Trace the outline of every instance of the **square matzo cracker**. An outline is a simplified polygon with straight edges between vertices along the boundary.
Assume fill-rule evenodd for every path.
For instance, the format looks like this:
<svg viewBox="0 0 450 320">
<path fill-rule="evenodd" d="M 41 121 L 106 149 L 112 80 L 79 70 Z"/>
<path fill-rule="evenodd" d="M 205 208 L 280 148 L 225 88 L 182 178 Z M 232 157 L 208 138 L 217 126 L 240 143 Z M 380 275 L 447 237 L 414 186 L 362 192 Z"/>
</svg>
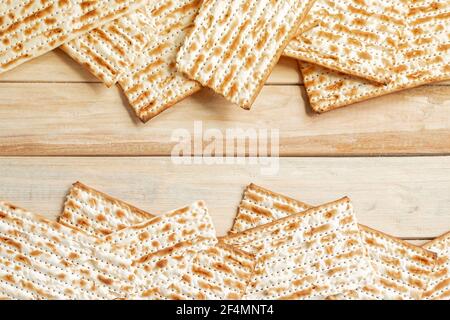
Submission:
<svg viewBox="0 0 450 320">
<path fill-rule="evenodd" d="M 162 216 L 156 217 L 140 224 L 132 226 L 106 236 L 104 239 L 108 246 L 114 247 L 121 256 L 132 261 L 131 265 L 134 271 L 135 293 L 129 297 L 135 299 L 167 299 L 173 298 L 172 293 L 169 288 L 173 283 L 180 283 L 186 271 L 191 265 L 198 253 L 215 246 L 217 242 L 216 233 L 204 202 L 198 201 L 189 206 L 170 212 Z"/>
<path fill-rule="evenodd" d="M 222 95 L 232 102 L 246 109 L 250 108 L 278 60 L 287 44 L 297 30 L 313 2 L 309 0 L 282 0 L 278 1 L 264 0 L 255 1 L 251 0 L 211 0 L 204 3 L 195 21 L 195 26 L 178 54 L 177 61 L 178 69 L 192 79 Z"/>
<path fill-rule="evenodd" d="M 112 299 L 125 297 L 133 292 L 129 277 L 133 277 L 130 261 L 115 254 L 111 246 L 96 238 L 87 235 L 83 232 L 46 219 L 10 204 L 0 201 L 0 298 L 13 299 Z"/>
<path fill-rule="evenodd" d="M 0 47 L 0 73 L 7 71 L 29 60 L 45 53 L 78 36 L 94 28 L 136 9 L 147 0 L 100 0 L 94 1 L 72 0 L 7 0 L 0 3 Z"/>
<path fill-rule="evenodd" d="M 409 2 L 406 20 L 407 26 L 401 40 L 395 65 L 392 70 L 395 76 L 394 81 L 385 85 L 378 85 L 365 80 L 336 72 L 316 65 L 300 62 L 300 67 L 303 74 L 306 89 L 313 110 L 320 113 L 405 89 L 431 83 L 450 79 L 450 41 L 448 36 L 450 32 L 450 3 L 446 0 L 427 1 L 420 0 Z"/>
<path fill-rule="evenodd" d="M 244 297 L 248 299 L 310 299 L 323 298 L 361 287 L 371 282 L 373 271 L 361 238 L 351 204 L 348 197 L 340 200 L 285 217 L 276 221 L 233 235 L 222 238 L 224 242 L 256 255 L 257 261 L 254 274 Z"/>
<path fill-rule="evenodd" d="M 254 267 L 255 260 L 253 256 L 236 248 L 220 243 L 215 246 L 197 253 L 190 264 L 179 264 L 180 277 L 178 282 L 171 279 L 171 283 L 167 283 L 165 289 L 153 290 L 148 288 L 145 293 L 136 294 L 133 298 L 182 299 L 238 299 L 243 295 Z M 95 190 L 78 182 L 70 190 L 60 221 L 71 226 L 82 228 L 87 233 L 102 238 L 107 235 L 125 228 L 149 221 L 155 217 L 122 201 Z M 154 236 L 158 236 L 155 231 Z"/>
<path fill-rule="evenodd" d="M 330 298 L 339 299 L 373 299 L 377 300 L 398 299 L 420 299 L 426 287 L 434 266 L 434 254 L 428 251 L 391 236 L 385 234 L 362 225 L 358 225 L 367 252 L 374 270 L 374 281 L 363 286 Z M 262 224 L 272 222 L 276 220 L 310 208 L 311 206 L 283 195 L 275 193 L 258 186 L 251 184 L 244 193 L 235 222 L 233 229 L 241 233 L 247 227 L 256 227 Z"/>
<path fill-rule="evenodd" d="M 400 0 L 342 0 L 338 1 L 322 0 L 317 0 L 304 22 L 300 28 L 298 34 L 289 44 L 285 50 L 284 55 L 326 67 L 330 69 L 382 83 L 387 83 L 393 80 L 393 74 L 391 70 L 394 65 L 400 38 L 405 28 L 406 1 Z"/>
<path fill-rule="evenodd" d="M 99 238 L 154 218 L 154 216 L 123 201 L 89 187 L 79 182 L 75 182 L 71 188 L 66 198 L 63 210 L 59 218 L 59 222 L 82 230 L 88 234 Z"/>
<path fill-rule="evenodd" d="M 373 300 L 420 300 L 426 289 L 435 265 L 435 261 L 436 255 L 432 252 L 367 227 L 360 224 L 362 237 L 373 267 L 375 271 L 375 277 L 374 282 L 357 289 L 346 292 L 336 298 L 340 299 Z"/>
<path fill-rule="evenodd" d="M 200 90 L 202 85 L 187 78 L 176 69 L 176 56 L 193 24 L 195 18 L 203 0 L 163 0 L 149 5 L 144 8 L 144 14 L 153 21 L 156 28 L 151 42 L 140 55 L 138 55 L 129 69 L 120 79 L 119 83 L 130 105 L 141 121 L 146 122 L 183 99 Z"/>
<path fill-rule="evenodd" d="M 142 11 L 139 10 L 95 29 L 61 46 L 61 49 L 76 61 L 85 67 L 95 76 L 109 87 L 115 84 L 144 48 L 151 42 L 152 36 L 155 31 L 155 27 Z"/>
</svg>

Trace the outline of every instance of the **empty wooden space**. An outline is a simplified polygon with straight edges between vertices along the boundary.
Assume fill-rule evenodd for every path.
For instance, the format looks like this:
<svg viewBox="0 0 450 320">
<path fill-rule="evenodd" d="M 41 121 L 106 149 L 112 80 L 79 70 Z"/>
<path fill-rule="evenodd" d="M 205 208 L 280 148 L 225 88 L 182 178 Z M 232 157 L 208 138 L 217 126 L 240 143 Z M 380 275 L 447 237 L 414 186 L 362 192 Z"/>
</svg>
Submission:
<svg viewBox="0 0 450 320">
<path fill-rule="evenodd" d="M 200 199 L 206 200 L 220 234 L 226 233 L 235 215 L 238 202 L 246 185 L 253 182 L 312 204 L 320 204 L 347 195 L 352 198 L 360 222 L 419 244 L 450 229 L 450 82 L 439 83 L 397 93 L 321 115 L 314 114 L 309 108 L 296 61 L 289 59 L 281 60 L 251 111 L 244 111 L 206 89 L 183 101 L 146 124 L 142 124 L 133 114 L 119 88 L 107 88 L 60 51 L 55 51 L 0 76 L 0 198 L 53 218 L 57 218 L 70 184 L 78 180 L 123 199 L 153 213 L 161 213 Z M 200 125 L 204 131 L 215 129 L 222 133 L 231 128 L 279 131 L 280 146 L 279 173 L 274 175 L 262 175 L 261 170 L 267 163 L 258 164 L 208 165 L 204 163 L 188 165 L 173 164 L 170 154 L 176 142 L 173 136 L 177 129 L 184 129 L 195 137 L 194 127 Z M 232 151 L 228 156 L 254 154 L 250 135 L 247 149 L 242 152 Z M 204 136 L 196 136 L 208 143 Z"/>
</svg>

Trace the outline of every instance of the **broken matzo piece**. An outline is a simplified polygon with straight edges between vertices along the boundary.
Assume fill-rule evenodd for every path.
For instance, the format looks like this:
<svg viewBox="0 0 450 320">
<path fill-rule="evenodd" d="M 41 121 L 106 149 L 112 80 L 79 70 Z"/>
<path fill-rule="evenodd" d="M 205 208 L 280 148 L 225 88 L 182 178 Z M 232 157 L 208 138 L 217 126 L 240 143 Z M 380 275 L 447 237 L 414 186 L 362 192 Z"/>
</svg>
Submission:
<svg viewBox="0 0 450 320">
<path fill-rule="evenodd" d="M 90 31 L 67 43 L 61 46 L 61 49 L 79 63 L 84 66 L 95 76 L 109 87 L 114 85 L 136 58 L 137 55 L 141 53 L 145 46 L 150 43 L 155 29 L 151 21 L 147 18 L 145 14 L 139 10 Z"/>
<path fill-rule="evenodd" d="M 424 245 L 424 248 L 433 252 L 437 253 L 437 260 L 435 268 L 430 277 L 430 281 L 427 290 L 424 295 L 424 299 L 443 300 L 450 300 L 450 233 L 448 233 Z"/>
<path fill-rule="evenodd" d="M 254 184 L 250 184 L 246 189 L 242 200 L 239 206 L 237 215 L 235 219 L 234 223 L 230 232 L 235 233 L 241 232 L 288 216 L 294 214 L 310 209 L 312 206 L 299 201 L 271 191 L 263 188 Z"/>
<path fill-rule="evenodd" d="M 337 297 L 339 299 L 374 300 L 417 300 L 421 298 L 427 287 L 432 272 L 434 268 L 436 255 L 432 252 L 408 243 L 404 241 L 364 226 L 360 224 L 359 228 L 372 265 L 375 271 L 375 277 L 374 282 L 357 289 L 349 291 Z"/>
<path fill-rule="evenodd" d="M 179 299 L 237 299 L 243 295 L 255 262 L 254 257 L 238 249 L 220 243 L 206 250 L 200 251 L 190 265 L 185 265 L 180 282 L 168 284 L 165 291 L 149 291 L 150 297 L 162 299 L 168 298 Z M 78 182 L 70 190 L 60 221 L 71 226 L 82 228 L 87 233 L 102 238 L 106 235 L 137 224 L 153 219 L 152 215 L 86 186 Z"/>
<path fill-rule="evenodd" d="M 284 52 L 284 55 L 326 67 L 330 69 L 381 83 L 387 83 L 393 80 L 392 73 L 400 38 L 404 31 L 407 2 L 402 0 L 370 0 L 366 1 L 354 0 L 342 0 L 338 1 L 322 0 L 317 0 L 300 28 L 296 37 L 290 41 Z"/>
<path fill-rule="evenodd" d="M 119 83 L 130 105 L 141 121 L 146 122 L 183 99 L 200 90 L 202 85 L 187 78 L 176 69 L 176 56 L 193 24 L 195 18 L 203 0 L 165 0 L 157 1 L 157 5 L 149 5 L 143 9 L 147 17 L 151 19 L 157 28 L 150 46 L 146 47 L 142 54 L 138 55 L 131 66 L 129 71 L 120 79 Z"/>
<path fill-rule="evenodd" d="M 130 267 L 132 263 L 114 254 L 110 245 L 104 251 L 99 249 L 103 242 L 98 239 L 91 237 L 80 231 L 46 219 L 4 202 L 0 202 L 0 296 L 13 299 L 113 299 L 127 296 L 131 291 L 132 286 L 127 279 L 133 275 Z"/>
<path fill-rule="evenodd" d="M 254 273 L 246 292 L 245 299 L 306 299 L 323 298 L 357 288 L 371 282 L 373 271 L 361 238 L 351 204 L 348 198 L 343 199 L 283 218 L 271 223 L 233 235 L 222 238 L 225 243 L 256 255 L 257 261 Z"/>
<path fill-rule="evenodd" d="M 450 3 L 446 0 L 427 1 L 419 0 L 417 1 L 409 2 L 408 12 L 406 20 L 407 26 L 401 40 L 394 68 L 395 78 L 391 83 L 384 85 L 378 85 L 363 79 L 346 75 L 316 65 L 300 62 L 300 68 L 303 74 L 306 89 L 312 109 L 320 113 L 402 90 L 438 81 L 450 80 L 450 41 L 448 36 L 450 32 Z"/>
<path fill-rule="evenodd" d="M 147 0 L 101 0 L 93 1 L 71 0 L 20 0 L 16 1 L 8 0 L 0 3 L 0 36 L 2 40 L 0 44 L 0 73 L 7 71 L 31 59 L 43 54 L 80 35 L 92 29 L 131 11 L 143 4 Z"/>
<path fill-rule="evenodd" d="M 232 102 L 246 109 L 250 108 L 281 55 L 288 42 L 296 32 L 313 2 L 309 0 L 282 0 L 278 1 L 264 0 L 238 0 L 234 1 L 226 0 L 211 0 L 205 2 L 195 20 L 195 26 L 180 51 L 177 58 L 177 65 L 178 69 L 192 79 L 222 95 Z"/>
</svg>

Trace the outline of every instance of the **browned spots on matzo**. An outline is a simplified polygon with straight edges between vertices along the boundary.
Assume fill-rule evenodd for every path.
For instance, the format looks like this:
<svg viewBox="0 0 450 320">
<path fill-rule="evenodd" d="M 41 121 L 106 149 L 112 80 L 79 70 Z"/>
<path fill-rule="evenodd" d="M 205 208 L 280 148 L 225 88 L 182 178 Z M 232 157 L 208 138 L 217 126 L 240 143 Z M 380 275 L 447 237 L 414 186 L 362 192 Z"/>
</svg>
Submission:
<svg viewBox="0 0 450 320">
<path fill-rule="evenodd" d="M 312 294 L 313 292 L 313 288 L 309 288 L 299 291 L 296 292 L 292 294 L 281 298 L 283 300 L 295 300 L 306 297 Z"/>
<path fill-rule="evenodd" d="M 394 49 L 400 41 L 400 36 L 404 27 L 404 20 L 402 16 L 406 10 L 406 5 L 401 2 L 394 3 L 382 1 L 361 2 L 356 5 L 353 0 L 344 0 L 335 5 L 333 1 L 317 0 L 306 20 L 305 25 L 310 26 L 305 28 L 296 38 L 292 40 L 285 51 L 286 55 L 305 61 L 311 62 L 329 69 L 364 78 L 381 83 L 385 83 L 393 79 L 388 69 L 395 61 Z M 370 53 L 370 57 L 366 54 Z"/>
<path fill-rule="evenodd" d="M 298 26 L 309 1 L 299 2 L 279 1 L 275 2 L 264 0 L 257 2 L 239 0 L 233 4 L 216 0 L 212 0 L 201 9 L 195 25 L 186 42 L 178 54 L 177 61 L 179 69 L 193 79 L 205 86 L 210 87 L 230 100 L 244 108 L 249 108 L 259 92 L 262 85 L 287 42 L 287 38 Z M 247 85 L 244 79 L 239 79 L 238 74 L 244 67 L 249 75 L 256 83 Z M 204 27 L 212 24 L 216 22 L 223 28 L 223 32 L 217 34 Z M 287 19 L 277 19 L 281 12 L 288 13 Z M 251 39 L 253 49 L 251 53 L 248 46 Z M 259 71 L 256 60 L 262 65 Z M 219 17 L 215 17 L 214 12 L 217 12 Z M 257 13 L 262 16 L 257 18 Z"/>
<path fill-rule="evenodd" d="M 271 218 L 272 216 L 272 215 L 271 211 L 265 208 L 259 207 L 255 205 L 249 204 L 251 205 L 245 204 L 243 204 L 242 203 L 241 208 L 250 212 L 254 214 L 259 215 L 265 217 Z"/>
<path fill-rule="evenodd" d="M 53 10 L 54 12 L 54 7 L 51 3 L 51 5 L 36 12 L 31 15 L 26 17 L 22 20 L 20 20 L 12 24 L 5 29 L 1 30 L 0 31 L 0 37 L 3 37 L 15 31 L 20 28 L 21 25 L 24 25 L 29 24 L 37 20 L 41 19 L 45 16 L 52 14 Z"/>
<path fill-rule="evenodd" d="M 16 255 L 14 259 L 19 262 L 27 265 L 31 265 L 31 263 L 29 259 L 26 256 L 19 254 L 17 255 Z"/>
<path fill-rule="evenodd" d="M 305 237 L 312 237 L 316 235 L 317 234 L 325 232 L 331 229 L 331 226 L 328 224 L 324 224 L 324 225 L 317 227 L 312 228 L 304 233 Z"/>
<path fill-rule="evenodd" d="M 19 251 L 21 251 L 22 247 L 22 245 L 18 242 L 8 238 L 0 236 L 0 242 L 1 242 L 9 246 L 13 247 Z"/>
</svg>

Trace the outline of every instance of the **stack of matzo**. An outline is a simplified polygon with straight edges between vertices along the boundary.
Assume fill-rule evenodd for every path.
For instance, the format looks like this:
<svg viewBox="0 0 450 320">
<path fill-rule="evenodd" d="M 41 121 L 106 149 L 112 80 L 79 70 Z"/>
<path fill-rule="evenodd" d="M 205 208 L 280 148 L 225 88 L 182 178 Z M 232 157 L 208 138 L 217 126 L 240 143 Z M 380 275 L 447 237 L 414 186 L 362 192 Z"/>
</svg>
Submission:
<svg viewBox="0 0 450 320">
<path fill-rule="evenodd" d="M 283 299 L 449 299 L 449 236 L 445 235 L 420 248 L 383 233 L 357 224 L 351 201 L 346 198 L 315 207 L 251 184 L 244 193 L 234 225 L 228 236 L 217 239 L 212 221 L 204 202 L 200 201 L 160 216 L 154 216 L 125 202 L 76 182 L 69 192 L 59 222 L 51 221 L 4 202 L 0 202 L 0 299 Z"/>
<path fill-rule="evenodd" d="M 298 57 L 304 60 L 300 64 L 300 68 L 303 73 L 305 86 L 313 109 L 318 112 L 324 112 L 355 103 L 401 90 L 439 81 L 450 80 L 450 2 L 446 0 L 437 0 L 433 1 L 423 0 L 412 1 L 394 0 L 373 0 L 369 1 L 347 1 L 355 16 L 353 22 L 357 26 L 353 29 L 343 28 L 352 34 L 347 40 L 347 50 L 352 50 L 358 41 L 357 49 L 367 47 L 367 43 L 385 48 L 380 51 L 384 53 L 393 52 L 393 59 L 377 54 L 376 50 L 368 50 L 367 55 L 370 61 L 365 62 L 365 67 L 377 62 L 377 57 L 382 57 L 386 63 L 384 71 L 391 76 L 383 80 L 374 78 L 373 73 L 367 70 L 351 70 L 342 68 L 337 62 L 351 62 L 351 55 L 342 55 L 336 60 L 334 56 L 326 63 L 319 57 L 312 59 L 309 52 L 305 53 L 298 48 L 304 48 L 303 42 L 312 42 L 312 45 L 321 45 L 322 41 L 315 41 L 307 36 L 314 31 L 307 31 L 291 42 L 285 54 Z M 369 20 L 374 18 L 378 19 L 380 26 L 369 34 L 367 28 L 372 26 Z M 321 32 L 319 39 L 326 38 L 330 39 L 331 35 Z M 339 30 L 334 33 L 336 39 L 343 39 Z M 365 43 L 355 39 L 360 33 Z M 322 1 L 330 6 L 333 1 Z M 363 3 L 365 8 L 359 8 Z"/>
<path fill-rule="evenodd" d="M 100 0 L 92 1 L 70 0 L 21 1 L 0 3 L 0 72 L 6 71 L 58 46 L 108 86 L 119 84 L 137 117 L 145 122 L 206 86 L 245 109 L 250 109 L 281 54 L 298 59 L 312 108 L 319 113 L 396 91 L 450 78 L 450 39 L 450 0 L 341 0 L 208 0 Z"/>
<path fill-rule="evenodd" d="M 99 0 L 93 1 L 71 0 L 18 0 L 14 1 L 3 1 L 0 5 L 0 36 L 2 40 L 0 44 L 0 73 L 15 67 L 20 64 L 45 53 L 96 27 L 130 12 L 134 11 L 148 0 Z"/>
</svg>

